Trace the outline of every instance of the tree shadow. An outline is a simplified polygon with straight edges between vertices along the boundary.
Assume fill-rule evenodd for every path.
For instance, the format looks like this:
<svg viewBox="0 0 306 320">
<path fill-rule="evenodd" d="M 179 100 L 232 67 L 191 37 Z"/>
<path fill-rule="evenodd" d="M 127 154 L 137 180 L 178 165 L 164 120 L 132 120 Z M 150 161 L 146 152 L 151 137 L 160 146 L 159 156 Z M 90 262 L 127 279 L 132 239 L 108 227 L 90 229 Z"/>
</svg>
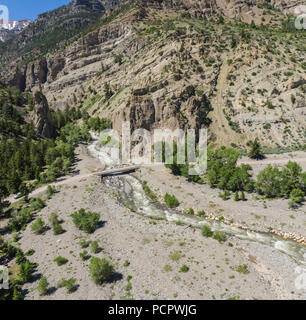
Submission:
<svg viewBox="0 0 306 320">
<path fill-rule="evenodd" d="M 96 229 L 99 229 L 104 227 L 107 222 L 108 221 L 99 221 Z"/>
<path fill-rule="evenodd" d="M 41 279 L 42 278 L 42 274 L 41 273 L 37 273 L 33 275 L 29 281 L 29 283 L 33 283 Z"/>
<path fill-rule="evenodd" d="M 57 288 L 53 286 L 53 287 L 48 288 L 47 291 L 47 295 L 51 295 L 55 293 L 57 289 Z"/>
<path fill-rule="evenodd" d="M 112 283 L 120 281 L 123 279 L 123 275 L 120 273 L 116 272 L 115 271 L 107 282 L 110 283 Z"/>
</svg>

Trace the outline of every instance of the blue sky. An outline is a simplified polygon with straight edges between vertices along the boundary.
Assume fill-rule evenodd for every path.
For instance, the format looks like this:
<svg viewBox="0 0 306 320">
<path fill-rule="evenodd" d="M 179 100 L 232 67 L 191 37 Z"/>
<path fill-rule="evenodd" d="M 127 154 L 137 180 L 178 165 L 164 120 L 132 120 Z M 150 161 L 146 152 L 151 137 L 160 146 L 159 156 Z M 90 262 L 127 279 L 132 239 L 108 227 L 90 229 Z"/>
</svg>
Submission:
<svg viewBox="0 0 306 320">
<path fill-rule="evenodd" d="M 60 7 L 60 6 L 71 2 L 71 0 L 0 0 L 0 5 L 4 5 L 8 7 L 9 11 L 9 20 L 16 20 L 29 19 L 34 20 L 38 14 Z"/>
</svg>

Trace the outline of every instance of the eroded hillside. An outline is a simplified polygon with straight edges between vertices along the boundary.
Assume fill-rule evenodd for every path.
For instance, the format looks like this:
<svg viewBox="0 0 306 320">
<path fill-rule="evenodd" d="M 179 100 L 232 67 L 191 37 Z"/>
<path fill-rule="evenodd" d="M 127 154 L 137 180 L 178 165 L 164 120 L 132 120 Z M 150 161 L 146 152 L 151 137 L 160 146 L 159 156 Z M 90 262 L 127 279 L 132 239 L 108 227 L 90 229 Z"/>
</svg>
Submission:
<svg viewBox="0 0 306 320">
<path fill-rule="evenodd" d="M 306 130 L 305 79 L 305 32 L 294 30 L 294 18 L 282 13 L 293 9 L 302 1 L 290 1 L 290 6 L 282 1 L 274 1 L 275 7 L 265 1 L 178 1 L 127 1 L 104 16 L 96 28 L 54 53 L 29 63 L 24 67 L 15 67 L 6 77 L 7 82 L 27 90 L 41 86 L 54 110 L 77 106 L 96 116 L 107 117 L 113 120 L 115 128 L 121 128 L 121 120 L 130 120 L 133 128 L 143 128 L 152 129 L 157 127 L 180 128 L 197 128 L 210 127 L 210 139 L 218 144 L 234 144 L 243 148 L 248 140 L 258 136 L 265 146 L 282 147 L 305 145 Z"/>
</svg>

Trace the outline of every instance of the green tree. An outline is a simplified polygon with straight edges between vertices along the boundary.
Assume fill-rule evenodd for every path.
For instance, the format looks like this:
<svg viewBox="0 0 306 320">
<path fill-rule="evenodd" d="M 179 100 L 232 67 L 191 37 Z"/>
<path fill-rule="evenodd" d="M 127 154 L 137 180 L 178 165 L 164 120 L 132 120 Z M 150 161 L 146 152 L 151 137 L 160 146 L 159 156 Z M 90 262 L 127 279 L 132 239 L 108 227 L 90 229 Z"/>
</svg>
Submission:
<svg viewBox="0 0 306 320">
<path fill-rule="evenodd" d="M 302 171 L 302 167 L 297 163 L 295 162 L 289 161 L 286 165 L 281 174 L 282 176 L 282 193 L 286 195 L 290 195 L 291 191 L 295 189 L 299 189 L 300 187 L 300 179 Z"/>
<path fill-rule="evenodd" d="M 202 230 L 202 235 L 205 237 L 212 237 L 213 235 L 213 233 L 211 229 L 208 225 L 203 225 Z"/>
<path fill-rule="evenodd" d="M 293 207 L 297 205 L 298 204 L 302 203 L 304 198 L 304 192 L 302 190 L 298 189 L 293 189 L 290 194 L 290 197 L 291 201 L 289 203 L 290 206 Z"/>
<path fill-rule="evenodd" d="M 114 268 L 106 259 L 102 258 L 102 259 L 94 257 L 90 260 L 90 263 L 89 268 L 91 276 L 93 280 L 96 284 L 102 284 L 106 282 L 110 281 L 111 278 L 114 272 Z"/>
<path fill-rule="evenodd" d="M 31 231 L 38 235 L 38 234 L 42 234 L 43 233 L 45 228 L 45 224 L 43 220 L 41 218 L 37 218 L 33 223 L 31 226 Z"/>
<path fill-rule="evenodd" d="M 264 156 L 263 152 L 261 148 L 261 146 L 257 138 L 254 141 L 249 143 L 250 149 L 248 156 L 252 159 L 260 159 L 264 158 Z"/>
<path fill-rule="evenodd" d="M 99 252 L 99 246 L 98 241 L 93 241 L 91 244 L 91 249 L 92 253 L 96 254 L 97 253 Z"/>
<path fill-rule="evenodd" d="M 39 281 L 38 286 L 37 288 L 41 296 L 42 295 L 46 295 L 48 291 L 49 283 L 50 282 L 48 282 L 46 277 L 42 277 Z"/>
<path fill-rule="evenodd" d="M 32 276 L 34 272 L 34 268 L 32 264 L 27 260 L 25 261 L 20 263 L 19 268 L 19 273 L 18 273 L 20 280 L 22 283 L 26 283 L 31 280 Z"/>
<path fill-rule="evenodd" d="M 75 212 L 71 215 L 74 223 L 79 229 L 88 233 L 93 233 L 96 229 L 99 223 L 100 215 L 97 213 L 88 211 L 87 213 L 83 208 L 78 211 Z"/>
<path fill-rule="evenodd" d="M 177 198 L 173 195 L 171 195 L 167 193 L 166 193 L 164 197 L 164 200 L 166 204 L 169 208 L 174 208 L 179 206 L 179 202 Z"/>
<path fill-rule="evenodd" d="M 280 197 L 281 195 L 282 182 L 282 178 L 280 170 L 276 167 L 271 166 L 273 165 L 269 165 L 259 173 L 257 178 L 256 189 L 259 194 L 262 194 L 270 198 Z"/>
<path fill-rule="evenodd" d="M 240 199 L 239 198 L 239 194 L 237 190 L 234 195 L 234 201 L 239 201 Z"/>
</svg>

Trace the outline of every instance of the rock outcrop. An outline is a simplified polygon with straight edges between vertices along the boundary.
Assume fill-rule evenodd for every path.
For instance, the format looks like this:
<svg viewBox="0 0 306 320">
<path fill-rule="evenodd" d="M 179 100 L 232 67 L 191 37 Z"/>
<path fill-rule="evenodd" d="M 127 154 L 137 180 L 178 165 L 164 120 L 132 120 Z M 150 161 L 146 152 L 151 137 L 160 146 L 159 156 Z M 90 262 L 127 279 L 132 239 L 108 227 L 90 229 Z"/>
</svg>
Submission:
<svg viewBox="0 0 306 320">
<path fill-rule="evenodd" d="M 52 124 L 52 119 L 50 111 L 48 106 L 48 102 L 46 98 L 41 92 L 38 91 L 34 93 L 34 108 L 32 112 L 31 119 L 34 125 L 34 126 L 36 133 L 39 137 L 46 138 L 51 138 L 55 136 L 55 129 Z"/>
</svg>

